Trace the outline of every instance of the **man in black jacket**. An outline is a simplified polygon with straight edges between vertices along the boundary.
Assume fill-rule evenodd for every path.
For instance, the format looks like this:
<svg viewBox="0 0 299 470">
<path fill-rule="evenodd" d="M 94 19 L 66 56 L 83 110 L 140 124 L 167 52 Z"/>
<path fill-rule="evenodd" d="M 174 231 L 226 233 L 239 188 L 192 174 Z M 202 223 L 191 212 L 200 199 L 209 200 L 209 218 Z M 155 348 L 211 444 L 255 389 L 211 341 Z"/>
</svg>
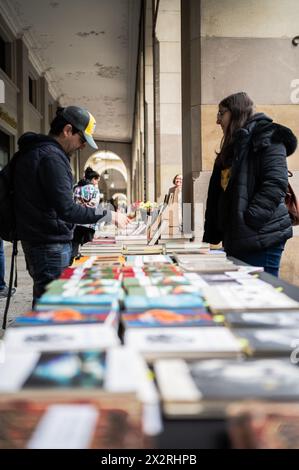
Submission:
<svg viewBox="0 0 299 470">
<path fill-rule="evenodd" d="M 41 296 L 49 282 L 58 277 L 61 273 L 70 263 L 72 247 L 71 242 L 73 235 L 73 224 L 81 224 L 96 223 L 99 219 L 114 223 L 121 227 L 125 227 L 129 220 L 125 215 L 113 212 L 85 207 L 74 203 L 72 193 L 73 179 L 70 163 L 70 156 L 76 151 L 83 148 L 87 143 L 97 150 L 97 146 L 92 136 L 95 128 L 95 119 L 87 110 L 74 106 L 69 106 L 65 108 L 58 108 L 56 116 L 52 121 L 49 136 L 32 133 L 25 133 L 18 141 L 20 153 L 16 162 L 16 166 L 14 183 L 16 220 L 17 224 L 17 238 L 21 240 L 29 272 L 34 281 L 33 296 L 34 301 Z"/>
</svg>

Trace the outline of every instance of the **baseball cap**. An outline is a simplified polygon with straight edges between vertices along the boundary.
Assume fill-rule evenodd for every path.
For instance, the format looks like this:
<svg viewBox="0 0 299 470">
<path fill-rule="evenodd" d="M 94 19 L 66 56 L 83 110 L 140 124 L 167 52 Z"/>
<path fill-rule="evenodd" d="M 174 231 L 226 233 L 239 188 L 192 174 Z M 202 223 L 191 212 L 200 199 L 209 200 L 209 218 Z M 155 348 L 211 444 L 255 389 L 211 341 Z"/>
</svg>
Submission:
<svg viewBox="0 0 299 470">
<path fill-rule="evenodd" d="M 61 115 L 71 124 L 77 129 L 83 133 L 84 137 L 89 145 L 94 149 L 98 149 L 98 147 L 92 136 L 94 132 L 96 124 L 95 118 L 85 109 L 80 107 L 74 106 L 68 106 L 63 109 Z"/>
</svg>

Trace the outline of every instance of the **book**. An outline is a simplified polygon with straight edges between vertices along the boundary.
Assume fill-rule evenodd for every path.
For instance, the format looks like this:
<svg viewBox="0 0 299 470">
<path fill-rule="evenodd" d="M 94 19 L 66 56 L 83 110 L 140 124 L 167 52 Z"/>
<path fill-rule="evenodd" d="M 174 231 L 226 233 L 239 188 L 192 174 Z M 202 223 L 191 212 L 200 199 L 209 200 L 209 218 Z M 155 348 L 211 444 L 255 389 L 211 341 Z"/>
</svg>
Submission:
<svg viewBox="0 0 299 470">
<path fill-rule="evenodd" d="M 236 336 L 242 340 L 243 348 L 244 352 L 250 356 L 257 356 L 261 357 L 272 356 L 287 356 L 292 358 L 292 354 L 296 349 L 299 344 L 299 328 L 298 328 L 254 329 L 241 328 L 243 329 L 234 329 L 233 331 Z"/>
<path fill-rule="evenodd" d="M 239 449 L 299 449 L 299 408 L 298 404 L 292 403 L 268 403 L 256 401 L 247 401 L 249 402 L 234 404 L 230 405 L 227 410 L 228 430 L 232 448 Z"/>
<path fill-rule="evenodd" d="M 134 327 L 160 327 L 165 326 L 169 327 L 186 326 L 213 326 L 217 324 L 209 313 L 202 309 L 181 309 L 177 310 L 157 309 L 152 309 L 141 312 L 126 313 L 122 314 L 121 319 L 126 329 Z"/>
<path fill-rule="evenodd" d="M 125 330 L 124 341 L 126 345 L 138 351 L 149 361 L 164 357 L 197 358 L 232 357 L 238 357 L 241 352 L 241 346 L 239 342 L 231 332 L 225 327 L 203 327 L 190 327 L 170 328 L 166 327 L 160 328 L 129 328 Z"/>
<path fill-rule="evenodd" d="M 273 312 L 236 313 L 228 313 L 224 314 L 224 320 L 226 325 L 232 328 L 295 328 L 299 329 L 299 312 L 295 311 L 287 312 Z"/>
<path fill-rule="evenodd" d="M 90 305 L 88 306 L 97 305 L 111 306 L 115 298 L 115 294 L 93 294 L 88 294 L 76 295 L 75 289 L 72 294 L 69 290 L 68 295 L 63 294 L 59 295 L 45 293 L 39 298 L 38 303 L 40 305 L 55 305 L 59 304 L 76 306 L 79 305 Z"/>
<path fill-rule="evenodd" d="M 168 417 L 177 418 L 189 416 L 194 417 L 210 417 L 221 418 L 225 417 L 227 406 L 232 403 L 250 399 L 259 399 L 273 401 L 299 401 L 299 369 L 286 358 L 274 359 L 255 359 L 249 360 L 215 359 L 196 361 L 189 363 L 181 359 L 161 359 L 154 362 L 154 369 L 158 386 L 161 396 L 164 412 Z"/>
<path fill-rule="evenodd" d="M 143 296 L 151 298 L 154 297 L 159 297 L 167 295 L 180 295 L 185 294 L 200 295 L 200 291 L 196 286 L 192 285 L 171 285 L 157 286 L 149 285 L 145 287 L 141 286 L 126 287 L 126 291 L 127 295 L 132 296 Z"/>
<path fill-rule="evenodd" d="M 276 290 L 274 287 L 269 284 L 253 284 L 235 285 L 229 284 L 219 285 L 219 284 L 202 288 L 202 294 L 206 300 L 212 312 L 216 313 L 254 311 L 295 310 L 299 310 L 299 303 L 289 297 L 285 294 Z"/>
<path fill-rule="evenodd" d="M 90 348 L 104 348 L 115 346 L 119 344 L 119 339 L 114 327 L 103 324 L 78 324 L 76 325 L 56 325 L 28 327 L 11 328 L 6 331 L 4 339 L 4 344 L 7 351 L 17 350 L 21 351 L 25 354 L 28 351 L 39 351 L 72 350 Z"/>
<path fill-rule="evenodd" d="M 148 380 L 149 373 L 145 361 L 137 352 L 125 346 L 115 346 L 117 347 L 75 349 L 71 350 L 56 350 L 28 351 L 10 350 L 6 357 L 4 362 L 0 364 L 0 399 L 4 393 L 19 393 L 21 397 L 47 395 L 51 394 L 80 397 L 80 393 L 86 396 L 94 396 L 105 391 L 105 393 L 124 393 L 137 394 L 141 402 L 154 404 L 157 400 L 157 393 L 152 381 Z"/>
<path fill-rule="evenodd" d="M 126 296 L 124 300 L 125 310 L 130 311 L 139 310 L 137 311 L 146 310 L 152 308 L 180 309 L 181 308 L 200 308 L 206 305 L 204 301 L 199 295 L 186 294 L 174 295 L 169 294 L 161 297 L 146 297 L 139 295 Z"/>
<path fill-rule="evenodd" d="M 146 440 L 142 430 L 142 406 L 134 396 L 124 396 L 112 394 L 98 397 L 79 397 L 53 396 L 51 393 L 48 397 L 28 396 L 21 399 L 16 397 L 8 396 L 0 398 L 0 424 L 1 428 L 0 443 L 0 449 L 108 449 L 114 449 L 145 448 Z"/>
<path fill-rule="evenodd" d="M 108 398 L 117 409 L 124 398 L 129 402 L 132 398 L 144 407 L 144 414 L 142 426 L 144 431 L 151 435 L 161 431 L 161 427 L 156 410 L 159 404 L 157 391 L 146 364 L 140 355 L 126 347 L 115 347 L 107 350 L 99 349 L 94 349 L 54 351 L 29 351 L 25 354 L 21 351 L 10 351 L 5 361 L 0 366 L 0 423 L 1 421 L 1 403 L 7 396 L 14 401 L 15 410 L 19 410 L 17 403 L 24 403 L 28 398 L 38 406 L 39 402 L 63 403 L 68 404 L 76 402 L 83 404 Z M 153 410 L 154 416 L 148 416 L 148 408 Z"/>
<path fill-rule="evenodd" d="M 126 266 L 141 266 L 141 267 L 146 264 L 151 264 L 159 263 L 172 264 L 172 261 L 169 255 L 153 255 L 149 254 L 147 255 L 142 255 L 144 256 L 136 255 L 128 255 L 126 258 Z"/>
<path fill-rule="evenodd" d="M 13 327 L 46 325 L 69 324 L 92 323 L 107 323 L 115 325 L 118 324 L 118 312 L 115 310 L 108 310 L 101 312 L 96 312 L 92 309 L 85 312 L 80 312 L 77 310 L 66 308 L 65 309 L 44 311 L 30 311 L 21 316 L 16 317 Z"/>
</svg>

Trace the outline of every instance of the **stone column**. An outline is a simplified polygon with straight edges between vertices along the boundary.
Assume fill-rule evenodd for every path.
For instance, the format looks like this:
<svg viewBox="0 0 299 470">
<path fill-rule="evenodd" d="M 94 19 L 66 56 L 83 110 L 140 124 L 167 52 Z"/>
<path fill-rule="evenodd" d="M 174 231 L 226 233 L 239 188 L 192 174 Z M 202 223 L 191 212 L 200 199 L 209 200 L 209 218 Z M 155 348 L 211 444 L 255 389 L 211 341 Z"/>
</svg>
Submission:
<svg viewBox="0 0 299 470">
<path fill-rule="evenodd" d="M 43 76 L 39 78 L 40 82 L 41 92 L 41 115 L 42 113 L 41 131 L 42 133 L 47 134 L 49 130 L 49 91 L 48 84 L 44 76 Z"/>
<path fill-rule="evenodd" d="M 156 179 L 156 199 L 159 201 L 163 200 L 165 195 L 172 184 L 173 177 L 177 174 L 182 172 L 182 146 L 181 123 L 182 118 L 181 111 L 181 37 L 180 14 L 180 0 L 161 0 L 158 4 L 157 20 L 155 26 L 154 63 L 155 97 L 155 151 L 156 159 L 155 163 Z"/>
<path fill-rule="evenodd" d="M 200 12 L 201 4 L 200 0 L 182 0 L 181 5 L 182 47 L 182 139 L 183 165 L 183 214 L 184 232 L 192 230 L 196 239 L 201 241 L 203 229 L 203 202 L 205 198 L 208 180 L 202 172 L 201 120 L 201 51 L 200 28 L 201 23 Z"/>
<path fill-rule="evenodd" d="M 29 65 L 28 50 L 22 39 L 17 39 L 16 43 L 17 65 L 17 85 L 19 89 L 18 98 L 17 97 L 18 136 L 24 133 L 26 125 L 29 119 L 28 114 L 29 88 L 28 81 Z"/>
<path fill-rule="evenodd" d="M 153 23 L 152 0 L 146 0 L 145 17 L 144 53 L 144 78 L 145 82 L 144 101 L 144 115 L 145 137 L 145 164 L 146 188 L 146 200 L 155 201 L 155 166 L 154 143 L 154 110 L 153 65 Z"/>
</svg>

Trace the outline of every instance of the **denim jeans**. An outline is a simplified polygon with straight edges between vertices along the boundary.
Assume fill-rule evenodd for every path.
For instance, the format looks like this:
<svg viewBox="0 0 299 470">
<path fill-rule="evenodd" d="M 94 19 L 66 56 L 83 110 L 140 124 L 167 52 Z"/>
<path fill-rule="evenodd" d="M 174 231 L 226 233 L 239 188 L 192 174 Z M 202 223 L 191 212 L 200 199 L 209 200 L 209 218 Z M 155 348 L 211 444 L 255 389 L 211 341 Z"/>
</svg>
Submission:
<svg viewBox="0 0 299 470">
<path fill-rule="evenodd" d="M 241 255 L 236 256 L 242 261 L 253 266 L 260 266 L 264 267 L 264 271 L 277 277 L 278 277 L 279 273 L 280 262 L 285 243 L 280 244 L 257 252 L 248 253 L 244 253 Z"/>
<path fill-rule="evenodd" d="M 0 239 L 0 290 L 4 289 L 6 287 L 5 278 L 5 265 L 4 246 L 3 241 L 4 240 Z"/>
<path fill-rule="evenodd" d="M 38 298 L 44 293 L 46 284 L 59 277 L 63 270 L 69 266 L 72 252 L 72 246 L 71 242 L 63 243 L 56 243 L 37 245 L 33 245 L 28 242 L 22 241 L 22 245 L 25 256 L 28 271 L 34 282 L 33 289 L 33 306 L 37 298 Z"/>
</svg>

